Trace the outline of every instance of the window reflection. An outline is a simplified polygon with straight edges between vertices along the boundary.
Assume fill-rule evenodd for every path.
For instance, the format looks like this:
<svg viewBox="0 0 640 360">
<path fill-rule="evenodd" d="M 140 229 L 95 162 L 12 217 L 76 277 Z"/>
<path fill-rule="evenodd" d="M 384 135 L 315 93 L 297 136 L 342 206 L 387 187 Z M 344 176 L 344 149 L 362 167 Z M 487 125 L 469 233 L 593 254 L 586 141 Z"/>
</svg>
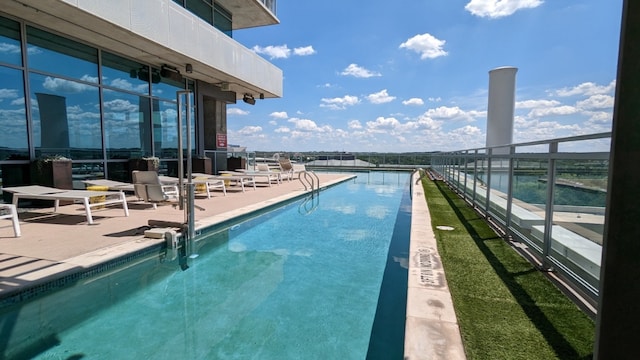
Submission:
<svg viewBox="0 0 640 360">
<path fill-rule="evenodd" d="M 17 22 L 4 18 L 0 17 L 0 50 L 0 62 L 21 66 L 22 62 L 19 25 Z"/>
<path fill-rule="evenodd" d="M 151 128 L 149 98 L 110 90 L 104 90 L 104 107 L 105 141 L 108 159 L 125 159 L 152 155 L 151 142 L 151 134 L 149 129 Z"/>
<path fill-rule="evenodd" d="M 152 94 L 157 97 L 174 101 L 176 100 L 176 92 L 179 91 L 184 90 L 184 82 L 177 82 L 167 78 L 160 78 L 158 83 L 152 83 Z M 159 73 L 159 69 L 152 69 L 152 72 Z"/>
<path fill-rule="evenodd" d="M 177 158 L 177 147 L 178 143 L 177 136 L 177 115 L 176 104 L 172 102 L 154 100 L 153 124 L 154 130 L 154 141 L 156 154 L 161 158 Z"/>
<path fill-rule="evenodd" d="M 49 155 L 63 155 L 77 160 L 84 159 L 102 159 L 102 150 L 98 88 L 90 85 L 53 77 L 30 73 L 31 107 L 33 126 L 33 137 L 36 156 Z"/>
<path fill-rule="evenodd" d="M 98 83 L 97 53 L 97 49 L 88 46 L 32 27 L 27 27 L 28 57 L 28 64 L 31 69 L 36 69 L 77 79 L 88 82 Z"/>
<path fill-rule="evenodd" d="M 102 52 L 102 84 L 108 86 L 144 95 L 149 95 L 149 68 L 137 62 L 123 58 L 119 56 L 106 52 Z"/>
<path fill-rule="evenodd" d="M 0 160 L 9 159 L 28 159 L 28 150 L 27 127 L 24 91 L 22 75 L 22 71 L 12 69 L 0 66 L 0 93 L 2 96 L 0 103 Z"/>
</svg>

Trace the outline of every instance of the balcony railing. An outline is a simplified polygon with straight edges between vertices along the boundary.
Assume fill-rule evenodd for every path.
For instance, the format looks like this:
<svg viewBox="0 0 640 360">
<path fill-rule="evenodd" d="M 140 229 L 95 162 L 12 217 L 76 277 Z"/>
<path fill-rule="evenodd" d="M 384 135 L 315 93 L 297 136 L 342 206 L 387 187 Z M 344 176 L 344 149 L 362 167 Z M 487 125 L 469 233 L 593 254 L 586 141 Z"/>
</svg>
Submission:
<svg viewBox="0 0 640 360">
<path fill-rule="evenodd" d="M 609 161 L 610 133 L 592 135 L 510 145 L 505 147 L 485 148 L 434 154 L 432 158 L 432 166 L 457 193 L 471 204 L 507 236 L 521 243 L 524 252 L 544 270 L 555 271 L 569 281 L 574 289 L 581 291 L 592 304 L 598 303 L 599 286 Z"/>
</svg>

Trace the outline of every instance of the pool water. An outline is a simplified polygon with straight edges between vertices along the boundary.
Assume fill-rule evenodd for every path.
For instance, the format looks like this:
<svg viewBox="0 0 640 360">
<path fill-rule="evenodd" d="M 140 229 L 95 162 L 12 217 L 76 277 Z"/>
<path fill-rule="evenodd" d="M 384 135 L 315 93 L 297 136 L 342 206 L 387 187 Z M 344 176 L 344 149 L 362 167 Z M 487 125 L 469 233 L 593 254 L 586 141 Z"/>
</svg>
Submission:
<svg viewBox="0 0 640 360">
<path fill-rule="evenodd" d="M 157 257 L 129 266 L 126 271 L 117 271 L 21 307 L 14 316 L 13 328 L 24 327 L 22 316 L 34 316 L 39 325 L 29 324 L 44 337 L 29 353 L 36 359 L 325 359 L 402 359 L 410 209 L 408 195 L 408 173 L 360 173 L 357 178 L 322 191 L 309 208 L 309 202 L 298 201 L 215 233 L 196 243 L 197 257 L 189 259 L 189 269 L 181 271 L 176 261 L 159 261 Z M 72 324 L 63 328 L 60 323 Z"/>
</svg>

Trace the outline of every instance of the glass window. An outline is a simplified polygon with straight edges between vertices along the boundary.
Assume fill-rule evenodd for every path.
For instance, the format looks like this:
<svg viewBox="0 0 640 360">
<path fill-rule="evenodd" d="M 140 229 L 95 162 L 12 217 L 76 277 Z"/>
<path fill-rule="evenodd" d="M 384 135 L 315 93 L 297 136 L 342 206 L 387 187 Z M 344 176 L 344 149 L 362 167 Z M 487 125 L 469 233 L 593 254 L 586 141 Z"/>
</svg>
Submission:
<svg viewBox="0 0 640 360">
<path fill-rule="evenodd" d="M 154 74 L 152 85 L 152 94 L 157 97 L 174 101 L 176 100 L 176 92 L 180 91 L 185 89 L 184 81 L 176 81 L 171 79 L 167 77 L 161 77 L 157 78 L 154 76 L 159 76 L 161 70 L 152 69 L 152 74 Z"/>
<path fill-rule="evenodd" d="M 104 92 L 104 106 L 105 142 L 108 159 L 124 159 L 151 156 L 152 152 L 151 141 L 151 122 L 149 98 L 105 89 Z"/>
<path fill-rule="evenodd" d="M 0 62 L 16 65 L 22 65 L 22 60 L 20 38 L 20 30 L 19 25 L 17 22 L 1 17 L 0 18 Z"/>
<path fill-rule="evenodd" d="M 232 17 L 231 13 L 227 11 L 219 5 L 215 3 L 214 10 L 214 25 L 217 29 L 221 31 L 230 37 L 232 37 Z"/>
<path fill-rule="evenodd" d="M 177 105 L 173 102 L 154 100 L 153 103 L 153 117 L 154 141 L 156 156 L 163 158 L 177 158 L 177 147 L 178 143 L 177 136 Z"/>
<path fill-rule="evenodd" d="M 97 53 L 97 49 L 88 46 L 32 27 L 27 27 L 27 37 L 28 47 L 27 60 L 30 68 L 57 74 L 88 82 L 98 83 Z"/>
<path fill-rule="evenodd" d="M 24 159 L 28 158 L 28 148 L 27 127 L 24 90 L 23 81 L 23 75 L 22 71 L 0 66 L 0 94 L 0 160 L 7 159 Z"/>
<path fill-rule="evenodd" d="M 213 25 L 213 7 L 212 0 L 186 0 L 186 9 L 187 9 L 208 23 Z"/>
<path fill-rule="evenodd" d="M 108 86 L 145 95 L 149 95 L 149 68 L 137 62 L 106 52 L 102 52 L 102 84 Z"/>
<path fill-rule="evenodd" d="M 48 155 L 62 155 L 75 159 L 102 159 L 102 149 L 99 98 L 98 87 L 54 77 L 31 73 L 29 75 L 31 98 L 31 107 L 33 126 L 33 137 L 36 156 Z"/>
</svg>

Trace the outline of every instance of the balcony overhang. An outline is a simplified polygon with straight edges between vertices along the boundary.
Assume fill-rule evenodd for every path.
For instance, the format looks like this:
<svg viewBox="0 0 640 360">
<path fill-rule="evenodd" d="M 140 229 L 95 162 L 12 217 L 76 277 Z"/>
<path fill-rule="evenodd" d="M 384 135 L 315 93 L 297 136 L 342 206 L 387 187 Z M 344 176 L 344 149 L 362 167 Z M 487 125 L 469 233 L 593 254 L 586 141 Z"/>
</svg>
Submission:
<svg viewBox="0 0 640 360">
<path fill-rule="evenodd" d="M 107 2 L 75 0 L 9 0 L 4 3 L 1 11 L 56 33 L 77 39 L 115 53 L 158 67 L 167 64 L 177 68 L 183 76 L 213 84 L 225 85 L 226 90 L 236 92 L 236 98 L 241 99 L 246 92 L 256 97 L 277 98 L 282 96 L 282 70 L 183 8 L 171 1 L 143 0 L 112 0 Z M 186 64 L 191 64 L 192 73 L 186 74 Z"/>
<path fill-rule="evenodd" d="M 275 11 L 276 0 L 272 1 L 273 5 L 273 9 L 267 8 L 264 4 L 265 0 L 216 0 L 216 2 L 233 14 L 232 30 L 279 24 L 279 21 L 276 16 Z"/>
</svg>

